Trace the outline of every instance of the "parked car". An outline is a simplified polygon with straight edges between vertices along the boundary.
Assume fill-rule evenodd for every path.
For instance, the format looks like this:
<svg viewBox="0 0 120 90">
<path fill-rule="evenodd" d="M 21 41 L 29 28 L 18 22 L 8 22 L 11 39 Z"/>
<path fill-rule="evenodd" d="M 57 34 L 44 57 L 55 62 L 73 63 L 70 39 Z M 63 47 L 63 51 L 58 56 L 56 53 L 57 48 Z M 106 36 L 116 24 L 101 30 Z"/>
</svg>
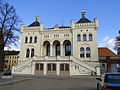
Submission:
<svg viewBox="0 0 120 90">
<path fill-rule="evenodd" d="M 97 90 L 120 90 L 120 73 L 105 73 L 104 76 L 103 74 L 101 78 L 96 78 L 98 81 L 97 86 Z"/>
</svg>

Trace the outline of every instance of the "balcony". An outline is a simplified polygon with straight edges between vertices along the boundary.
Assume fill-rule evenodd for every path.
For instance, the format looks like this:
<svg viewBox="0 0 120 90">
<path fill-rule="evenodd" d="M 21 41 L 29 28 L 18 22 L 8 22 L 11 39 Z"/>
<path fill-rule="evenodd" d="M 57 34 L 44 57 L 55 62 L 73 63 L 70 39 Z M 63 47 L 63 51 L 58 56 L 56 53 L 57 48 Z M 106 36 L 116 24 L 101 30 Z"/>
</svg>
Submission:
<svg viewBox="0 0 120 90">
<path fill-rule="evenodd" d="M 73 56 L 35 56 L 34 55 L 33 60 L 66 60 L 64 61 L 68 60 L 67 61 L 73 60 Z"/>
</svg>

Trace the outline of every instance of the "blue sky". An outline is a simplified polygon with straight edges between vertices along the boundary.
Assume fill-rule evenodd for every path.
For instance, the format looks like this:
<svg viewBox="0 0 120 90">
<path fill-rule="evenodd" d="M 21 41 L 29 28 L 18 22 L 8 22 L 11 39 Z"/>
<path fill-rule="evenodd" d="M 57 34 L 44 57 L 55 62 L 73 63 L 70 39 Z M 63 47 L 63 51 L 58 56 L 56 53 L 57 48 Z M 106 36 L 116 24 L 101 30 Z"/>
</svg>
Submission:
<svg viewBox="0 0 120 90">
<path fill-rule="evenodd" d="M 30 24 L 34 21 L 34 17 L 36 16 L 40 16 L 40 22 L 44 22 L 45 24 L 45 28 L 49 28 L 54 26 L 54 24 L 59 24 L 59 26 L 62 25 L 62 21 L 64 21 L 64 25 L 70 25 L 69 22 L 70 20 L 74 20 L 77 22 L 81 17 L 81 12 L 83 8 L 86 12 L 86 16 L 89 20 L 93 21 L 94 18 L 98 18 L 99 20 L 99 27 L 100 25 L 98 32 L 98 46 L 104 46 L 108 47 L 112 49 L 113 47 L 113 43 L 114 39 L 118 34 L 118 32 L 120 28 L 120 0 L 3 0 L 9 2 L 15 6 L 17 13 L 20 17 L 22 20 L 21 24 L 25 24 L 26 26 Z"/>
</svg>

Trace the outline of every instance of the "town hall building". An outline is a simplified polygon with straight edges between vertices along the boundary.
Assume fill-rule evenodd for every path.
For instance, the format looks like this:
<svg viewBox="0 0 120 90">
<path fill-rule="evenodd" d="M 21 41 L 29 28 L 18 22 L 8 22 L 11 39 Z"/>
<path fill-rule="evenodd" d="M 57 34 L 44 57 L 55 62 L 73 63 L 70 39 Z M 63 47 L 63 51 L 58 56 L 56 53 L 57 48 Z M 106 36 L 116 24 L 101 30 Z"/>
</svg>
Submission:
<svg viewBox="0 0 120 90">
<path fill-rule="evenodd" d="M 22 74 L 35 75 L 46 76 L 44 75 L 51 76 L 63 76 L 82 75 L 100 75 L 100 66 L 98 62 L 98 53 L 97 36 L 98 24 L 98 20 L 96 17 L 93 22 L 86 18 L 85 14 L 87 13 L 84 10 L 80 13 L 82 14 L 82 18 L 78 21 L 76 22 L 72 20 L 70 22 L 70 26 L 60 26 L 56 24 L 53 28 L 44 28 L 44 23 L 40 23 L 39 20 L 39 16 L 35 17 L 35 21 L 27 27 L 23 25 L 21 25 L 21 43 L 20 54 L 18 62 L 18 65 L 13 67 L 12 72 L 14 74 Z"/>
</svg>

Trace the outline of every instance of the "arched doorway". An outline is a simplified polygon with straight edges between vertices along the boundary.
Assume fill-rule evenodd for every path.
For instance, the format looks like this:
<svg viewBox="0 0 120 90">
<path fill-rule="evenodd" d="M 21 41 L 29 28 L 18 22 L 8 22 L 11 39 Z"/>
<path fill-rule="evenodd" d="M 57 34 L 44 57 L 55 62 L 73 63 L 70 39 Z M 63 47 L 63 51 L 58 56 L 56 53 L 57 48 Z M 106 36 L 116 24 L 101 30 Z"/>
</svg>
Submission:
<svg viewBox="0 0 120 90">
<path fill-rule="evenodd" d="M 54 55 L 57 56 L 61 55 L 60 54 L 60 42 L 57 40 L 53 42 L 54 51 Z"/>
<path fill-rule="evenodd" d="M 69 40 L 65 40 L 63 43 L 64 47 L 64 53 L 65 51 L 64 55 L 66 56 L 70 56 L 71 54 L 71 42 Z"/>
<path fill-rule="evenodd" d="M 45 51 L 43 51 L 45 56 L 50 56 L 50 45 L 49 41 L 45 41 L 43 44 L 43 50 Z"/>
</svg>

